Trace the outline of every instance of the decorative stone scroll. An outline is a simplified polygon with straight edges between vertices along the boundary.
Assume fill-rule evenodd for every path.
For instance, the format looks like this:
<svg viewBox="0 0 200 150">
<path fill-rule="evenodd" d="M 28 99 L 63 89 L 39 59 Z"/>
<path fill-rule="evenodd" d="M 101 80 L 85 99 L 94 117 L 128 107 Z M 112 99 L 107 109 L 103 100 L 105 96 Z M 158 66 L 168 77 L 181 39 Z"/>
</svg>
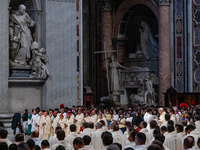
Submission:
<svg viewBox="0 0 200 150">
<path fill-rule="evenodd" d="M 111 11 L 112 9 L 112 2 L 111 4 L 112 0 L 96 0 L 97 2 L 101 7 L 103 11 Z"/>
<path fill-rule="evenodd" d="M 170 4 L 172 0 L 159 0 L 159 5 L 170 5 Z"/>
</svg>

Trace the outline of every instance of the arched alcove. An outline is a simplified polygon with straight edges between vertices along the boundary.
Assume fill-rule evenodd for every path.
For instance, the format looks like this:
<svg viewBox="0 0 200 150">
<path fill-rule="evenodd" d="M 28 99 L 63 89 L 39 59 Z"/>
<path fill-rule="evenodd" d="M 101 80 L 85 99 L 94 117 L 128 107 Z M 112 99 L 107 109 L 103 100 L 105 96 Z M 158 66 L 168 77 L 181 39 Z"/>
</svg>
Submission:
<svg viewBox="0 0 200 150">
<path fill-rule="evenodd" d="M 124 38 L 128 39 L 127 43 L 126 44 L 126 52 L 125 57 L 128 57 L 128 54 L 131 53 L 135 53 L 135 52 L 137 49 L 137 47 L 140 43 L 140 34 L 139 30 L 141 27 L 141 22 L 144 21 L 149 25 L 152 32 L 157 42 L 158 42 L 158 23 L 157 19 L 155 15 L 151 9 L 145 5 L 141 4 L 137 4 L 139 5 L 135 5 L 128 10 L 123 17 L 120 23 L 118 33 L 118 38 Z"/>
</svg>

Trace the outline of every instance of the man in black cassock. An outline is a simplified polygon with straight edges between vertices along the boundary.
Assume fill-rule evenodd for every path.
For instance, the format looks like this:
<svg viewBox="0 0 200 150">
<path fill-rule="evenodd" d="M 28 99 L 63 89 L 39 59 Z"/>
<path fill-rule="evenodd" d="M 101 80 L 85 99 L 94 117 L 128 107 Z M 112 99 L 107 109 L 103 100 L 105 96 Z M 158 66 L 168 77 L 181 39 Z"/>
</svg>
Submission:
<svg viewBox="0 0 200 150">
<path fill-rule="evenodd" d="M 19 110 L 18 112 L 14 114 L 12 122 L 12 129 L 14 130 L 14 134 L 16 134 L 16 128 L 19 127 L 20 132 L 23 133 L 22 127 L 21 124 L 21 111 Z"/>
</svg>

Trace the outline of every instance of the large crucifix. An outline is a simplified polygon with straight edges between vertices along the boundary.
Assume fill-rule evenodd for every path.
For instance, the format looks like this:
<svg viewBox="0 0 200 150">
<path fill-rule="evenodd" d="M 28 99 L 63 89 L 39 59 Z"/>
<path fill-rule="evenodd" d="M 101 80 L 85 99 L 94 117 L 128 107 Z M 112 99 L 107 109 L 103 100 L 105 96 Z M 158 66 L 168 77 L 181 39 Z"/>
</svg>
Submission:
<svg viewBox="0 0 200 150">
<path fill-rule="evenodd" d="M 108 50 L 105 43 L 104 42 L 104 46 L 105 50 L 103 51 L 97 51 L 93 53 L 96 54 L 104 54 L 105 55 L 106 69 L 106 73 L 107 71 L 106 75 L 108 83 L 108 88 L 109 96 L 111 92 L 110 89 L 110 83 L 108 71 L 108 62 L 107 53 L 115 53 L 118 51 L 116 50 Z"/>
</svg>

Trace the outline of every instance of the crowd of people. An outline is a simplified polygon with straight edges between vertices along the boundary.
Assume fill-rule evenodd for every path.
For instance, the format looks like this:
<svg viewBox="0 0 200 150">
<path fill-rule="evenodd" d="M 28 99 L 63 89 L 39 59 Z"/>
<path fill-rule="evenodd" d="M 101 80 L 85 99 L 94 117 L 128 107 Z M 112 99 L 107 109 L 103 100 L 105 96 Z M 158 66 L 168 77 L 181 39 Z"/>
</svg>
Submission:
<svg viewBox="0 0 200 150">
<path fill-rule="evenodd" d="M 46 110 L 34 109 L 30 115 L 26 109 L 22 117 L 20 111 L 14 115 L 12 126 L 15 135 L 18 126 L 22 134 L 17 134 L 15 137 L 15 143 L 10 142 L 7 137 L 8 132 L 4 129 L 0 129 L 0 150 L 40 150 L 38 149 L 47 150 L 200 150 L 200 105 L 196 105 L 192 102 L 189 106 L 187 104 L 183 103 L 178 106 L 170 107 L 166 107 L 146 106 L 146 105 L 122 108 L 116 108 L 112 107 L 108 108 L 94 107 L 93 105 L 87 109 L 83 106 L 72 106 L 72 108 L 65 107 L 61 103 L 59 110 L 58 108 Z M 24 139 L 24 134 L 30 135 L 30 139 L 25 142 Z M 21 117 L 23 121 L 23 130 L 21 123 Z"/>
</svg>

